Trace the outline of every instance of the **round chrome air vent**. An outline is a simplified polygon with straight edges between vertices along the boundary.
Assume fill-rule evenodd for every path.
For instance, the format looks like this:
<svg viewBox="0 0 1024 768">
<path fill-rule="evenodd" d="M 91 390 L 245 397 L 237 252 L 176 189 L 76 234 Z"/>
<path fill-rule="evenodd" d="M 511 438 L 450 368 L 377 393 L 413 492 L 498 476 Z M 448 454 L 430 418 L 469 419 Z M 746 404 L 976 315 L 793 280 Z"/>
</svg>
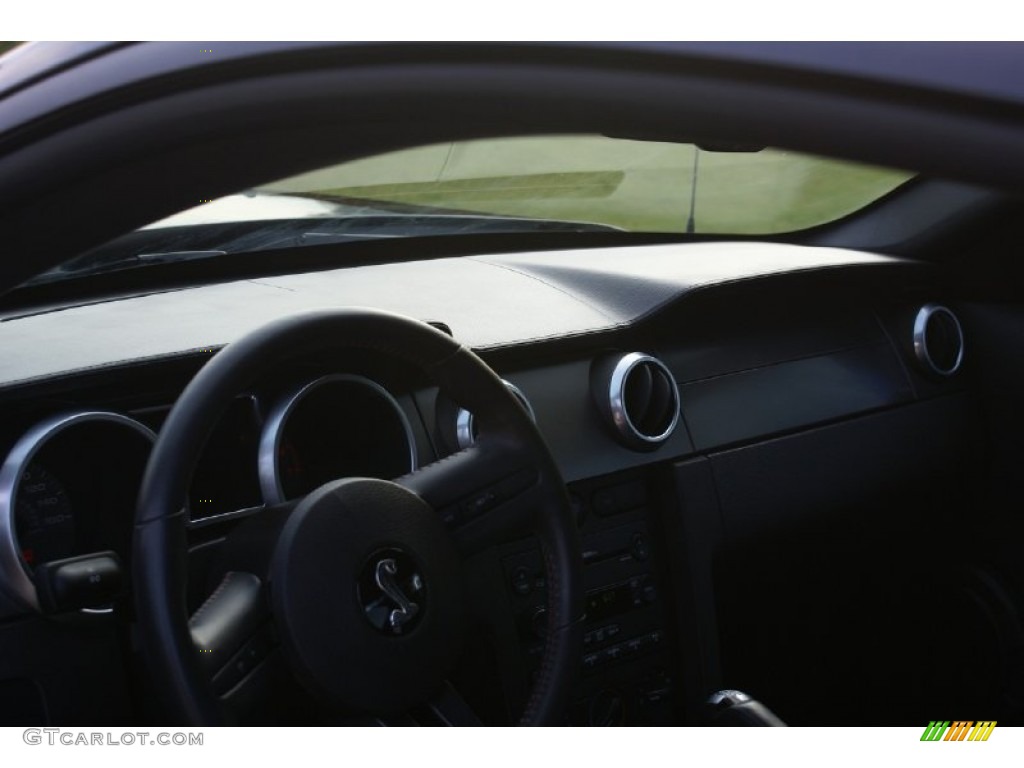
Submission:
<svg viewBox="0 0 1024 768">
<path fill-rule="evenodd" d="M 455 440 L 459 449 L 466 449 L 475 443 L 478 435 L 478 430 L 473 414 L 464 408 L 458 408 L 455 419 Z M 502 380 L 507 388 L 523 406 L 532 420 L 537 421 L 531 405 L 521 390 L 507 380 Z"/>
<path fill-rule="evenodd" d="M 592 393 L 599 410 L 612 428 L 617 438 L 627 446 L 636 450 L 654 450 L 670 437 L 678 424 L 680 416 L 680 400 L 676 382 L 670 370 L 658 359 L 639 351 L 597 361 L 592 369 Z"/>
<path fill-rule="evenodd" d="M 914 322 L 913 337 L 914 352 L 920 363 L 930 372 L 944 376 L 949 376 L 957 372 L 962 364 L 964 352 L 964 340 L 961 326 L 956 316 L 949 308 L 936 304 L 927 304 L 918 311 Z"/>
</svg>

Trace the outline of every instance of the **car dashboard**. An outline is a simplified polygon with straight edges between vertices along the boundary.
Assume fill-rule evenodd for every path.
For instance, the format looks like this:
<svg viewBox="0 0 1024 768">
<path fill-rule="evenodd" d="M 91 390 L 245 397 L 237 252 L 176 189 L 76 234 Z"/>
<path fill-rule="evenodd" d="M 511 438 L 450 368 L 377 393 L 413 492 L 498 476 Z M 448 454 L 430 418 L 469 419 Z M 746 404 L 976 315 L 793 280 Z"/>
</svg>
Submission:
<svg viewBox="0 0 1024 768">
<path fill-rule="evenodd" d="M 505 380 L 533 417 L 566 482 L 584 547 L 585 643 L 565 723 L 584 725 L 696 723 L 708 693 L 723 687 L 746 689 L 794 723 L 914 724 L 937 701 L 984 694 L 988 680 L 938 684 L 922 657 L 941 658 L 991 606 L 967 575 L 971 558 L 948 525 L 979 491 L 986 447 L 954 289 L 925 263 L 849 251 L 754 243 L 717 243 L 443 259 L 232 282 L 5 318 L 0 335 L 8 362 L 0 391 L 0 648 L 0 719 L 14 723 L 132 722 L 160 716 L 135 644 L 128 582 L 134 507 L 149 448 L 181 390 L 217 349 L 271 318 L 314 307 L 364 305 L 392 309 L 433 323 L 475 350 Z M 219 548 L 234 525 L 268 505 L 295 498 L 338 476 L 394 478 L 465 448 L 475 440 L 474 416 L 447 399 L 423 374 L 380 352 L 338 349 L 299 359 L 239 393 L 213 429 L 194 471 L 189 499 L 189 605 L 194 611 L 216 583 Z M 546 586 L 537 542 L 527 535 L 476 555 L 467 565 L 474 628 L 454 683 L 486 723 L 512 723 L 525 702 L 543 647 Z M 47 561 L 112 552 L 121 580 L 108 595 L 79 606 L 44 579 Z M 950 585 L 967 595 L 938 619 L 933 609 L 944 601 L 935 584 Z M 821 685 L 847 692 L 833 708 L 821 708 Z M 445 514 L 474 515 L 472 499 Z M 893 684 L 916 693 L 892 698 Z M 983 650 L 1002 654 L 998 637 Z"/>
</svg>

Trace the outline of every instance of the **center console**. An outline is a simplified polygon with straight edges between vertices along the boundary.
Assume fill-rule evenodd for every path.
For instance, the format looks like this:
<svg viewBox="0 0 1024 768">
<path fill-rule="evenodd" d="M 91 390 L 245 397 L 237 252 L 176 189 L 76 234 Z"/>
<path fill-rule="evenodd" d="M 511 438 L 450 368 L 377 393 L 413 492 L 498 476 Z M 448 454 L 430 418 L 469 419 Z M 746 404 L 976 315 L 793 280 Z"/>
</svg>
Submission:
<svg viewBox="0 0 1024 768">
<path fill-rule="evenodd" d="M 665 606 L 668 581 L 664 574 L 658 521 L 651 505 L 648 484 L 641 474 L 576 483 L 569 487 L 581 532 L 584 564 L 585 628 L 579 674 L 567 712 L 567 725 L 667 725 L 677 722 L 671 642 Z M 535 543 L 524 545 L 502 557 L 503 575 L 513 612 L 522 666 L 530 677 L 539 667 L 546 625 L 546 587 L 540 550 Z"/>
</svg>

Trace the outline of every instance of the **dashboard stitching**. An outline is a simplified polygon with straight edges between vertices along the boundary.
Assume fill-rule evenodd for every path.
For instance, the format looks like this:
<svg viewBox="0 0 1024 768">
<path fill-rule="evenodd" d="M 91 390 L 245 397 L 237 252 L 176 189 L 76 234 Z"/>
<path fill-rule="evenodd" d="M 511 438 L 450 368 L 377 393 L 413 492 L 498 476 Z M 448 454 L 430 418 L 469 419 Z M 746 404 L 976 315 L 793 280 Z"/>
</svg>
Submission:
<svg viewBox="0 0 1024 768">
<path fill-rule="evenodd" d="M 621 323 L 621 319 L 610 314 L 602 307 L 568 291 L 560 286 L 544 279 L 530 272 L 518 269 L 509 265 L 496 262 L 480 257 L 469 257 L 475 261 L 508 271 L 533 280 L 572 299 L 603 316 L 608 321 L 616 324 Z"/>
</svg>

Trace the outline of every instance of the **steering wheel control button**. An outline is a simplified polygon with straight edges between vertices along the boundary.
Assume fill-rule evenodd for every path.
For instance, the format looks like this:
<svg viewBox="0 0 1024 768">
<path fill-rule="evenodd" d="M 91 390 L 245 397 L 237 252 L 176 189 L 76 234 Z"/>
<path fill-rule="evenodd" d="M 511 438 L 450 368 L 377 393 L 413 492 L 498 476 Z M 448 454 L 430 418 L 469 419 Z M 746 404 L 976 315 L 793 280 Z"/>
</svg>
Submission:
<svg viewBox="0 0 1024 768">
<path fill-rule="evenodd" d="M 528 569 L 524 567 L 520 567 L 514 571 L 511 581 L 513 590 L 517 595 L 526 596 L 530 594 L 533 589 L 533 579 Z"/>
<path fill-rule="evenodd" d="M 61 612 L 107 605 L 121 594 L 123 578 L 119 557 L 113 552 L 103 552 L 50 562 L 38 567 L 36 571 L 37 585 L 41 607 L 47 612 Z"/>
<path fill-rule="evenodd" d="M 271 603 L 284 655 L 297 677 L 310 691 L 333 705 L 381 715 L 402 712 L 428 699 L 442 684 L 460 657 L 465 605 L 461 562 L 452 540 L 435 511 L 417 495 L 395 483 L 373 479 L 347 479 L 329 483 L 312 492 L 291 512 L 278 540 L 271 568 Z"/>
<path fill-rule="evenodd" d="M 275 648 L 275 641 L 271 628 L 267 626 L 261 630 L 244 645 L 213 678 L 212 682 L 215 692 L 219 695 L 225 695 L 239 684 L 267 658 Z"/>
<path fill-rule="evenodd" d="M 439 510 L 438 515 L 445 526 L 450 528 L 455 526 L 461 522 L 461 513 L 458 505 L 450 505 Z"/>
<path fill-rule="evenodd" d="M 468 521 L 488 511 L 496 506 L 501 502 L 495 489 L 487 489 L 476 494 L 465 501 L 462 507 L 463 518 Z"/>
<path fill-rule="evenodd" d="M 493 485 L 482 489 L 463 500 L 458 511 L 453 513 L 453 522 L 467 522 L 520 495 L 537 482 L 537 476 L 535 472 L 527 469 L 516 472 Z M 442 518 L 447 523 L 446 515 L 442 514 Z"/>
<path fill-rule="evenodd" d="M 405 553 L 395 548 L 376 553 L 365 565 L 359 583 L 359 599 L 367 619 L 374 628 L 385 634 L 399 635 L 413 630 L 425 607 L 426 596 L 426 586 L 415 562 Z"/>
</svg>

